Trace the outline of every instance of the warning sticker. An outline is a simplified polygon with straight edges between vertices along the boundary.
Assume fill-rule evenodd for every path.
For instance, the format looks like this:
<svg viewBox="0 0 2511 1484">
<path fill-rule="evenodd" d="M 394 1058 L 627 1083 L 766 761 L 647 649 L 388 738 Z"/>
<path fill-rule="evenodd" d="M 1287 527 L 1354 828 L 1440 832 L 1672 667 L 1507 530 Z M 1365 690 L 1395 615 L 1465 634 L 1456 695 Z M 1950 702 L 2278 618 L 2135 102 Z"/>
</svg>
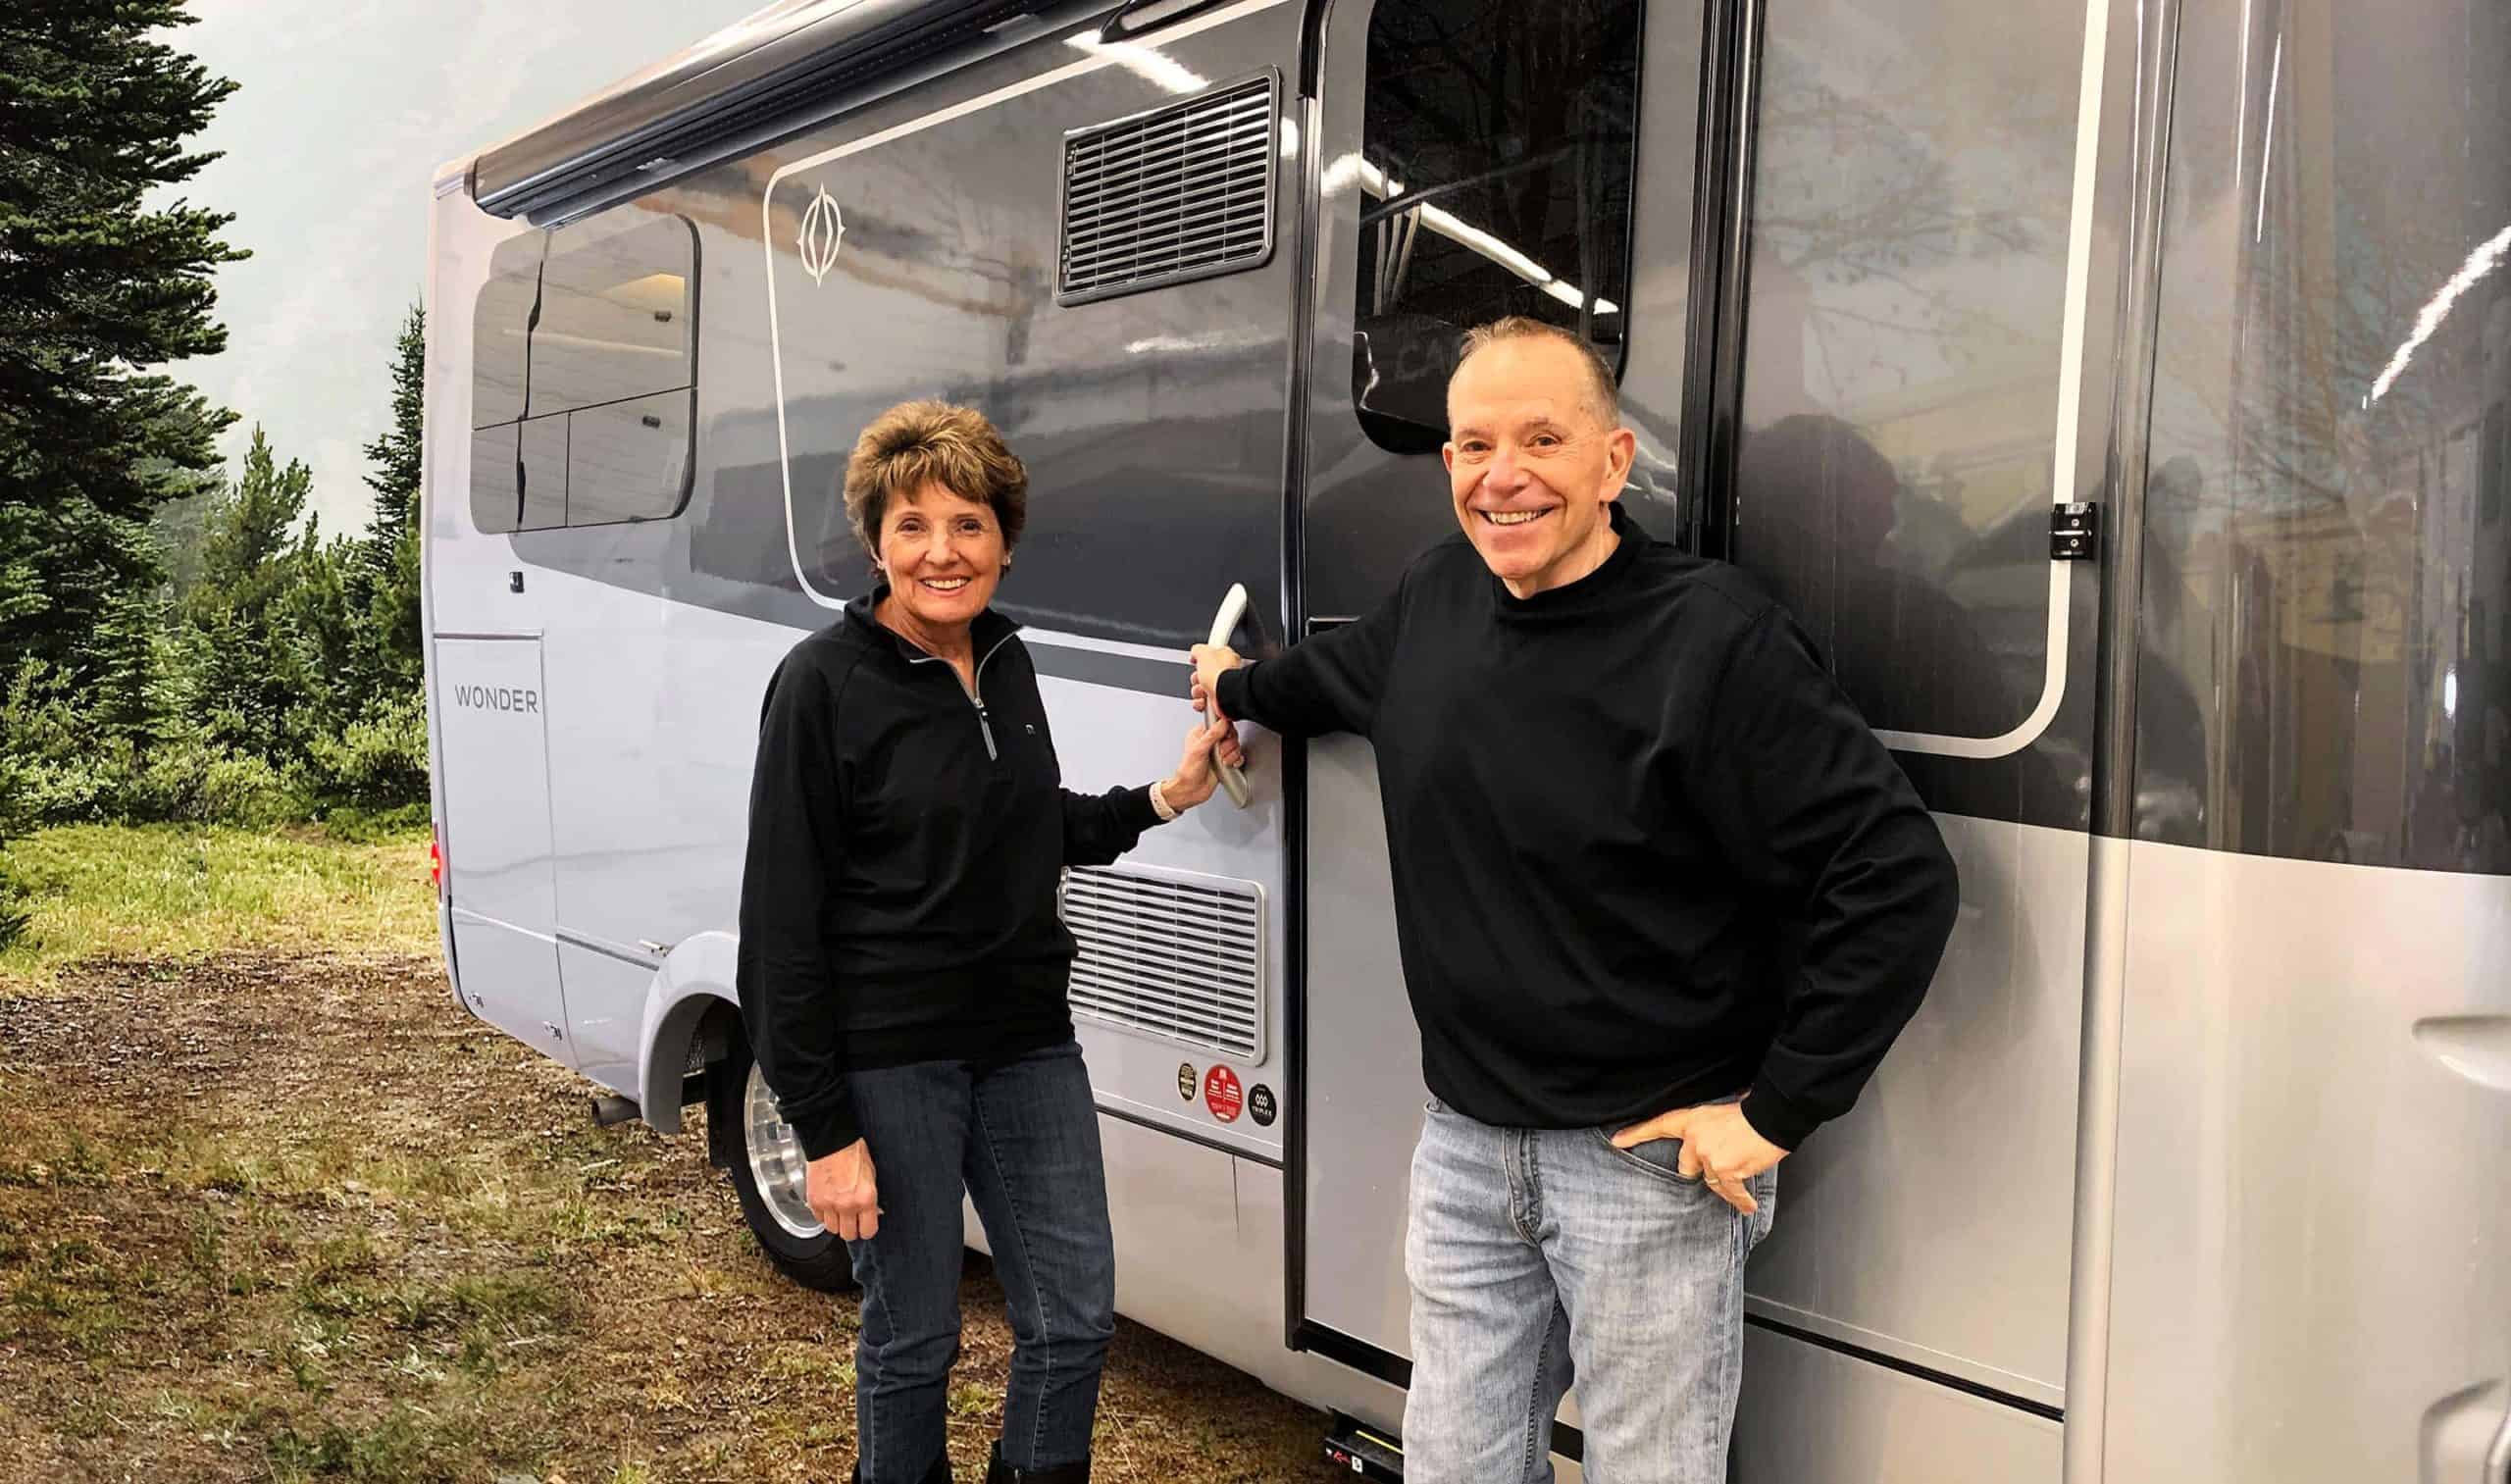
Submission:
<svg viewBox="0 0 2511 1484">
<path fill-rule="evenodd" d="M 1233 1122 L 1240 1117 L 1244 1101 L 1241 1084 L 1235 1073 L 1225 1065 L 1215 1065 L 1205 1074 L 1203 1085 L 1205 1103 L 1212 1116 L 1222 1122 Z"/>
<path fill-rule="evenodd" d="M 1182 1100 L 1192 1102 L 1197 1095 L 1199 1080 L 1195 1067 L 1190 1063 L 1180 1063 L 1177 1074 L 1177 1088 Z"/>
<path fill-rule="evenodd" d="M 1277 1117 L 1278 1109 L 1274 1093 L 1267 1085 L 1257 1084 L 1249 1089 L 1248 1105 L 1250 1114 L 1256 1125 L 1263 1127 L 1270 1127 Z"/>
</svg>

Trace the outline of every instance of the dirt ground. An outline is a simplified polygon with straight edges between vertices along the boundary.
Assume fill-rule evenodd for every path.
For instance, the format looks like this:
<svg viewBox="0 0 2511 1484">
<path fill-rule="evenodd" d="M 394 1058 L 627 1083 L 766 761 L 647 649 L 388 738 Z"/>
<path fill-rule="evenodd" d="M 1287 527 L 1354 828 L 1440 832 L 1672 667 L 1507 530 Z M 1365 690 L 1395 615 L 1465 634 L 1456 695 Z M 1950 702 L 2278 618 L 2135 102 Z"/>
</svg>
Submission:
<svg viewBox="0 0 2511 1484">
<path fill-rule="evenodd" d="M 852 1458 L 852 1302 L 812 1295 L 782 1281 L 755 1252 L 728 1184 L 705 1164 L 703 1135 L 591 1126 L 584 1082 L 456 1010 L 432 960 L 234 953 L 199 963 L 88 963 L 47 989 L 0 988 L 0 1480 L 473 1480 L 549 1484 L 842 1480 Z M 1102 1481 L 1302 1480 L 1334 1476 L 1317 1454 L 1323 1418 L 1219 1364 L 1128 1323 L 1116 1340 L 1102 1398 L 1095 1477 Z M 965 1286 L 966 1347 L 952 1395 L 951 1454 L 960 1479 L 976 1479 L 999 1418 L 1009 1347 L 999 1289 L 975 1262 Z"/>
</svg>

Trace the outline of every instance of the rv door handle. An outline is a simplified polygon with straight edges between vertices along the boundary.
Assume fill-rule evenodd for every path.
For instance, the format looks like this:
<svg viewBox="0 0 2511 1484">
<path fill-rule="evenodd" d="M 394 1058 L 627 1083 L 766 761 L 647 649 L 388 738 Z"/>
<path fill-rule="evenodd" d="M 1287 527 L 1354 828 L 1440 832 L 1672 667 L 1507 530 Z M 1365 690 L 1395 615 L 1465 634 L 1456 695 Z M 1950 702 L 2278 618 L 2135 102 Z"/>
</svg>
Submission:
<svg viewBox="0 0 2511 1484">
<path fill-rule="evenodd" d="M 1212 623 L 1206 643 L 1216 646 L 1227 646 L 1245 612 L 1250 597 L 1243 584 L 1233 584 L 1224 597 Z M 1215 755 L 1213 759 L 1222 786 L 1237 808 L 1244 810 L 1250 806 L 1252 794 L 1241 768 L 1223 761 Z M 1212 701 L 1217 711 L 1217 696 Z"/>
</svg>

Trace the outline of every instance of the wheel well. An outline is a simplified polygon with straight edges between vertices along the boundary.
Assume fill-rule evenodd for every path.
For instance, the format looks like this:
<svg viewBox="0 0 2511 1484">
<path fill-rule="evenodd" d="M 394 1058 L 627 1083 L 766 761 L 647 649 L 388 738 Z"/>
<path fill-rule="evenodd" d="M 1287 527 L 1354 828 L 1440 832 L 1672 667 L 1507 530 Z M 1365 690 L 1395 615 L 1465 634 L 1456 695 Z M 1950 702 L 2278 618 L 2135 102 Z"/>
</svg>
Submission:
<svg viewBox="0 0 2511 1484">
<path fill-rule="evenodd" d="M 743 1036 L 739 1006 L 712 994 L 692 997 L 675 1006 L 660 1026 L 648 1050 L 643 1114 L 646 1122 L 663 1133 L 679 1132 L 683 1106 L 704 1099 L 704 1080 Z"/>
</svg>

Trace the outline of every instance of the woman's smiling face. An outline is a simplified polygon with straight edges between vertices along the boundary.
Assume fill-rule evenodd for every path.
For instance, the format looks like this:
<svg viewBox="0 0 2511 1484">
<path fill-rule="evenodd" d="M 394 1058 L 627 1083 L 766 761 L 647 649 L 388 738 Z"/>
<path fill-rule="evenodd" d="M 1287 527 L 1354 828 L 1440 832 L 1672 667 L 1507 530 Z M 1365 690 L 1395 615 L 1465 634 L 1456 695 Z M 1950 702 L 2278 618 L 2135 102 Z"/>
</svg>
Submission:
<svg viewBox="0 0 2511 1484">
<path fill-rule="evenodd" d="M 883 512 L 879 543 L 880 558 L 896 601 L 916 624 L 933 632 L 962 629 L 989 605 L 1008 558 L 1000 524 L 990 505 L 961 496 L 936 481 L 892 498 Z"/>
</svg>

